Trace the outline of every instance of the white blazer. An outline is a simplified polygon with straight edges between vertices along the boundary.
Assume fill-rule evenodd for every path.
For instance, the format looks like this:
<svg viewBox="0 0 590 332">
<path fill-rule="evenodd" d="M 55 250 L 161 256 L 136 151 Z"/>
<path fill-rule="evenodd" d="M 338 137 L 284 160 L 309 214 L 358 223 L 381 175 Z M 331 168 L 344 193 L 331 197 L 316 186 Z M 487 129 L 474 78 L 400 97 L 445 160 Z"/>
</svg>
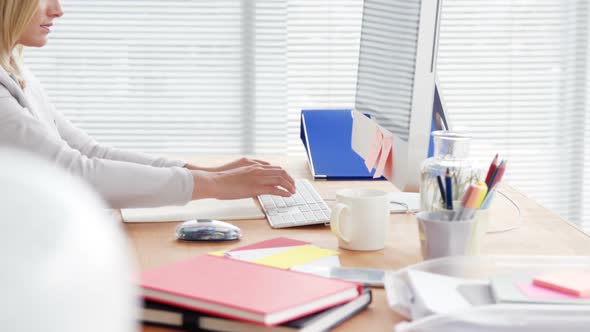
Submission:
<svg viewBox="0 0 590 332">
<path fill-rule="evenodd" d="M 26 83 L 24 91 L 4 70 L 0 69 L 0 146 L 6 146 L 29 151 L 58 165 L 89 182 L 113 208 L 158 206 L 165 205 L 182 205 L 191 200 L 193 188 L 193 179 L 190 171 L 182 167 L 186 162 L 154 157 L 144 154 L 112 148 L 101 145 L 71 123 L 53 107 L 37 79 L 25 67 L 24 76 Z M 64 190 L 64 188 L 54 188 L 54 190 Z"/>
</svg>

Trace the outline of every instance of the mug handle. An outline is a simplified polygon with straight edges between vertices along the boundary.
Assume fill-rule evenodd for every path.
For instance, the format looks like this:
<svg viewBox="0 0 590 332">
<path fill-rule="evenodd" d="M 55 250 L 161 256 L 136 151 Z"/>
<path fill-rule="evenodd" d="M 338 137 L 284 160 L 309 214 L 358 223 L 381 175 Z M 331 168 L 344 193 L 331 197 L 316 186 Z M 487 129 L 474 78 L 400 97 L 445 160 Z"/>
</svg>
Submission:
<svg viewBox="0 0 590 332">
<path fill-rule="evenodd" d="M 332 210 L 330 224 L 331 230 L 334 234 L 345 242 L 347 243 L 350 241 L 349 238 L 345 237 L 342 233 L 340 229 L 340 217 L 343 211 L 345 210 L 350 211 L 350 208 L 346 205 L 338 202 Z"/>
</svg>

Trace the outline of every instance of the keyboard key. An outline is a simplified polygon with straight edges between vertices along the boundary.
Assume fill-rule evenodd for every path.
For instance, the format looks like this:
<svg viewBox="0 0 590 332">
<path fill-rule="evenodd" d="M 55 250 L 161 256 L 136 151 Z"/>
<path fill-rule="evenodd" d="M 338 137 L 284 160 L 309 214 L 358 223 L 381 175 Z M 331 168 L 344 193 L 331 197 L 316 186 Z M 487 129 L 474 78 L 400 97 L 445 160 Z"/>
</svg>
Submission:
<svg viewBox="0 0 590 332">
<path fill-rule="evenodd" d="M 326 216 L 320 211 L 314 211 L 314 215 L 316 216 L 317 220 L 325 220 L 326 218 Z"/>
<path fill-rule="evenodd" d="M 304 222 L 305 220 L 305 218 L 303 214 L 301 213 L 297 213 L 293 215 L 294 218 L 296 222 Z"/>
<path fill-rule="evenodd" d="M 301 205 L 306 203 L 304 199 L 300 194 L 296 193 L 293 197 L 295 201 L 298 205 Z"/>
<path fill-rule="evenodd" d="M 268 219 L 270 220 L 272 224 L 277 225 L 281 224 L 283 221 L 283 220 L 282 216 L 278 215 L 275 215 Z"/>
<path fill-rule="evenodd" d="M 317 204 L 310 204 L 309 206 L 312 211 L 318 211 L 322 210 L 322 209 L 321 205 Z"/>
<path fill-rule="evenodd" d="M 288 197 L 284 198 L 284 201 L 287 206 L 293 206 L 295 205 L 295 201 L 291 197 Z"/>
<path fill-rule="evenodd" d="M 315 201 L 312 197 L 312 196 L 307 193 L 303 193 L 302 195 L 306 202 L 306 203 L 310 204 L 315 203 Z"/>
<path fill-rule="evenodd" d="M 286 214 L 281 217 L 283 217 L 283 221 L 286 223 L 293 223 L 294 221 L 293 217 L 289 214 Z"/>
<path fill-rule="evenodd" d="M 263 204 L 264 206 L 269 208 L 271 209 L 275 209 L 277 208 L 274 202 L 272 201 L 269 202 L 265 204 Z"/>
<path fill-rule="evenodd" d="M 300 207 L 299 205 L 299 210 L 302 212 L 306 212 L 310 211 L 310 208 L 306 205 L 301 205 Z"/>
<path fill-rule="evenodd" d="M 305 215 L 306 220 L 311 221 L 316 221 L 316 218 L 313 212 L 304 212 L 304 217 Z"/>
</svg>

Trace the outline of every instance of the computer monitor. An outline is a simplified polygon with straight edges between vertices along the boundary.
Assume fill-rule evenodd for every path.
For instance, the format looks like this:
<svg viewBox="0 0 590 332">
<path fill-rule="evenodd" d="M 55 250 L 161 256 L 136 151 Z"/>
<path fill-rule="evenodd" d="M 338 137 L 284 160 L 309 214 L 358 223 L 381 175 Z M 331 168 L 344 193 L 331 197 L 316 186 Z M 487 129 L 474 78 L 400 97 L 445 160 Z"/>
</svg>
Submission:
<svg viewBox="0 0 590 332">
<path fill-rule="evenodd" d="M 386 136 L 393 135 L 393 148 L 392 181 L 401 191 L 419 191 L 420 163 L 432 154 L 431 135 L 432 130 L 448 128 L 440 93 L 436 88 L 436 62 L 440 16 L 443 0 L 364 0 L 355 107 L 353 116 L 352 149 L 366 160 L 377 128 Z"/>
</svg>

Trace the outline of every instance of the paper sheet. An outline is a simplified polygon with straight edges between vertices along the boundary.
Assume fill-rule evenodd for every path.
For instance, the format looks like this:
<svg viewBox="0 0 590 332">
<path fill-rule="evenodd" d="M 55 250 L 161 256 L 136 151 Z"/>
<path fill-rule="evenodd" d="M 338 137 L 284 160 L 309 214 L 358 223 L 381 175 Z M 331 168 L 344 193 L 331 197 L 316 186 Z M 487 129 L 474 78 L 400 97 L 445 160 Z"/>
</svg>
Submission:
<svg viewBox="0 0 590 332">
<path fill-rule="evenodd" d="M 339 256 L 335 255 L 331 255 L 333 256 L 329 256 L 317 259 L 307 263 L 306 264 L 298 265 L 291 267 L 292 270 L 301 270 L 303 271 L 310 268 L 315 267 L 320 267 L 328 269 L 332 267 L 339 267 L 341 266 L 339 258 Z"/>
<path fill-rule="evenodd" d="M 324 249 L 311 245 L 305 245 L 303 246 L 299 246 L 271 256 L 256 260 L 253 262 L 255 263 L 272 266 L 280 268 L 287 269 L 297 265 L 302 265 L 321 258 L 338 254 L 338 252 L 326 249 Z"/>
<path fill-rule="evenodd" d="M 286 251 L 298 247 L 296 246 L 294 247 L 284 247 L 268 248 L 247 250 L 231 251 L 225 253 L 225 256 L 235 259 L 252 262 Z"/>
<path fill-rule="evenodd" d="M 252 262 L 282 268 L 290 268 L 296 266 L 340 266 L 340 262 L 338 256 L 338 252 L 317 247 L 306 242 L 282 237 L 280 237 L 244 246 L 239 247 L 226 251 L 220 251 L 210 252 L 209 255 L 218 256 L 224 256 L 229 258 Z"/>
<path fill-rule="evenodd" d="M 457 287 L 462 284 L 472 283 L 477 284 L 477 282 L 468 282 L 461 279 L 432 273 L 413 270 L 408 270 L 408 276 L 409 284 L 413 292 L 416 305 L 412 310 L 412 316 L 414 319 L 433 314 L 443 314 L 455 311 L 464 310 L 472 306 L 458 291 Z"/>
<path fill-rule="evenodd" d="M 169 206 L 154 208 L 122 209 L 121 213 L 124 221 L 129 223 L 136 222 L 162 222 L 183 221 L 193 219 L 211 219 L 228 220 L 251 219 L 263 219 L 265 216 L 256 205 L 253 198 L 233 200 L 222 200 L 210 199 L 194 200 L 183 206 Z"/>
</svg>

